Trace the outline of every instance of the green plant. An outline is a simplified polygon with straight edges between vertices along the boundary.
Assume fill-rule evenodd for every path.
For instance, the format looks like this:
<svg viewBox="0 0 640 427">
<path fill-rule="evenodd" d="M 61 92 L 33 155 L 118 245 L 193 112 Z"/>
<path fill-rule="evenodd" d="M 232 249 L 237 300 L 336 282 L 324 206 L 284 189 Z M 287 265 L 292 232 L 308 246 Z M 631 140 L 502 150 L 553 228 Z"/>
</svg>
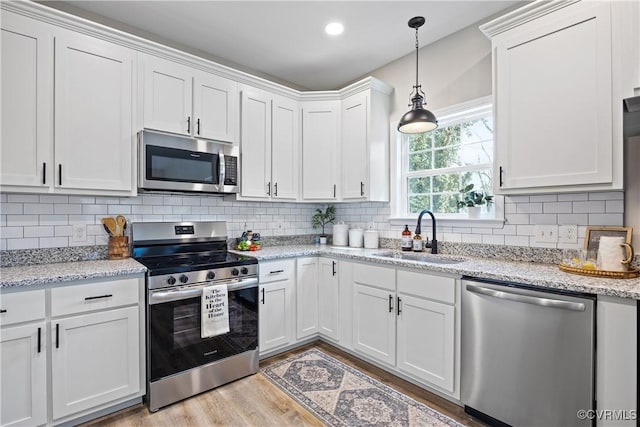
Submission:
<svg viewBox="0 0 640 427">
<path fill-rule="evenodd" d="M 335 207 L 331 205 L 328 205 L 323 213 L 321 208 L 316 209 L 316 213 L 314 213 L 311 219 L 311 224 L 314 229 L 318 228 L 322 228 L 322 232 L 321 236 L 326 236 L 325 231 L 325 226 L 330 223 L 333 224 L 335 220 Z"/>
<path fill-rule="evenodd" d="M 488 194 L 483 191 L 477 191 L 473 190 L 475 184 L 470 184 L 459 191 L 463 196 L 463 200 L 458 200 L 457 204 L 458 208 L 471 207 L 485 204 L 490 205 L 493 201 L 493 196 Z"/>
</svg>

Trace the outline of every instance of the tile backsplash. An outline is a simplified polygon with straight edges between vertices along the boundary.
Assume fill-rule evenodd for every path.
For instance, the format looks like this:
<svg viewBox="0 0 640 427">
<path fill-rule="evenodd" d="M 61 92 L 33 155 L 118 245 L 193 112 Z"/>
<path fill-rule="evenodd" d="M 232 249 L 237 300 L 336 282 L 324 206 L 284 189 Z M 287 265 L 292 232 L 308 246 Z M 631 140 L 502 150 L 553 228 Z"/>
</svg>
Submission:
<svg viewBox="0 0 640 427">
<path fill-rule="evenodd" d="M 105 216 L 124 215 L 132 221 L 227 220 L 229 237 L 237 237 L 246 227 L 267 236 L 316 234 L 309 221 L 315 209 L 326 204 L 247 202 L 234 201 L 232 196 L 171 195 L 146 194 L 135 197 L 107 197 L 17 194 L 1 193 L 0 198 L 0 250 L 7 250 L 98 245 L 106 245 L 107 238 L 99 219 Z M 505 197 L 504 206 L 506 222 L 497 226 L 460 226 L 438 225 L 438 240 L 461 243 L 477 243 L 516 246 L 559 248 L 563 245 L 552 243 L 535 243 L 534 226 L 539 224 L 578 225 L 578 247 L 582 242 L 587 226 L 622 226 L 624 221 L 624 192 L 598 192 Z M 399 238 L 403 226 L 390 224 L 390 207 L 388 203 L 372 202 L 336 204 L 336 218 L 348 224 L 364 226 L 372 222 L 385 238 Z M 87 240 L 80 242 L 72 241 L 73 224 L 87 224 Z M 415 228 L 415 222 L 411 220 L 410 229 Z"/>
</svg>

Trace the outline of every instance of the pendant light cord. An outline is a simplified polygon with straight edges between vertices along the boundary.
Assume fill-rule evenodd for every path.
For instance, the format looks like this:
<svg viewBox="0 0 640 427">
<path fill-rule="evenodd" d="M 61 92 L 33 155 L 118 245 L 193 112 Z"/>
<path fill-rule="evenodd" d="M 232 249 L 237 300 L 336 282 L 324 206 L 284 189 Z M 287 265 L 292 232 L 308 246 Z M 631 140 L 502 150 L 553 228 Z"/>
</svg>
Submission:
<svg viewBox="0 0 640 427">
<path fill-rule="evenodd" d="M 416 41 L 416 83 L 415 87 L 417 95 L 418 93 L 418 86 L 419 88 L 418 81 L 418 65 L 419 61 L 418 52 L 419 48 L 418 35 L 418 31 L 419 27 L 416 27 L 416 35 L 415 33 Z"/>
</svg>

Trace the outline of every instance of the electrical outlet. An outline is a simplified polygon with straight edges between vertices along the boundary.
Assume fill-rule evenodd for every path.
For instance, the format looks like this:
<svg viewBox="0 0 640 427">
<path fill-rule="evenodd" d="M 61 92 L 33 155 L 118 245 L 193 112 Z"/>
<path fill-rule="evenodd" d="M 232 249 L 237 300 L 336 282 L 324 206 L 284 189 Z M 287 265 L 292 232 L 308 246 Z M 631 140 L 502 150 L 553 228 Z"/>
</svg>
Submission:
<svg viewBox="0 0 640 427">
<path fill-rule="evenodd" d="M 86 224 L 73 224 L 72 227 L 72 241 L 75 242 L 86 242 L 87 240 L 87 231 Z"/>
<path fill-rule="evenodd" d="M 538 243 L 558 243 L 558 225 L 535 225 L 535 241 Z"/>
<path fill-rule="evenodd" d="M 559 242 L 562 243 L 572 244 L 577 243 L 577 225 L 563 225 L 558 227 L 558 234 Z"/>
</svg>

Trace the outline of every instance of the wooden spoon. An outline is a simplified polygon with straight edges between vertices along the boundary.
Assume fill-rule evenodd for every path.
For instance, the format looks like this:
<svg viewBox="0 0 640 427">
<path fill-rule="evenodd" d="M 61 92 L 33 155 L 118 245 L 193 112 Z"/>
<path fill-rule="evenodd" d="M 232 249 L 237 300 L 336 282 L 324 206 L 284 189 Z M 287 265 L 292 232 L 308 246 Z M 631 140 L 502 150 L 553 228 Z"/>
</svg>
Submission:
<svg viewBox="0 0 640 427">
<path fill-rule="evenodd" d="M 126 218 L 122 215 L 117 215 L 115 220 L 118 227 L 119 236 L 124 236 L 124 232 L 126 227 Z"/>
<path fill-rule="evenodd" d="M 103 224 L 107 227 L 111 236 L 116 236 L 118 235 L 117 231 L 117 227 L 116 220 L 110 217 L 106 217 L 101 220 Z"/>
</svg>

